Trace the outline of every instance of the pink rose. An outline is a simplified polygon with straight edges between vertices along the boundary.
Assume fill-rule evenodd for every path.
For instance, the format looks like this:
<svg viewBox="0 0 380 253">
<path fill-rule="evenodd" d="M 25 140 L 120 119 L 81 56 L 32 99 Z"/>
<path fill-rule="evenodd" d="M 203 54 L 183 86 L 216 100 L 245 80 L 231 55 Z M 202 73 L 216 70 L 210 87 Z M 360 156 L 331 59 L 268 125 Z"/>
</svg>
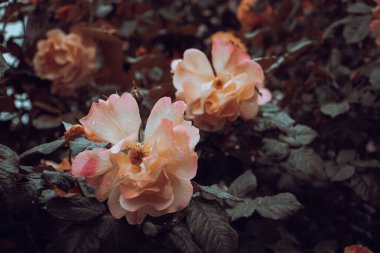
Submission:
<svg viewBox="0 0 380 253">
<path fill-rule="evenodd" d="M 372 14 L 372 21 L 370 24 L 370 29 L 376 36 L 376 44 L 380 46 L 380 0 L 376 0 L 377 5 L 378 4 L 374 9 L 373 7 Z"/>
<path fill-rule="evenodd" d="M 227 121 L 234 121 L 239 116 L 246 120 L 254 118 L 258 111 L 258 105 L 268 102 L 271 98 L 271 94 L 268 90 L 264 88 L 264 74 L 261 66 L 255 62 L 237 45 L 232 41 L 226 38 L 215 39 L 212 45 L 212 66 L 204 53 L 196 49 L 189 49 L 185 51 L 183 60 L 176 60 L 172 62 L 173 80 L 174 85 L 177 90 L 176 95 L 177 99 L 184 100 L 188 105 L 186 112 L 186 116 L 194 121 L 194 124 L 201 129 L 207 131 L 216 131 L 222 128 Z M 257 89 L 262 94 L 258 95 Z"/>
<path fill-rule="evenodd" d="M 79 35 L 74 33 L 66 34 L 59 29 L 48 30 L 46 40 L 40 40 L 37 45 L 37 51 L 33 60 L 34 68 L 37 75 L 41 78 L 53 81 L 52 83 L 51 93 L 63 94 L 67 94 L 73 91 L 77 87 L 85 85 L 88 81 L 90 74 L 95 68 L 96 49 L 92 42 L 84 39 Z"/>
<path fill-rule="evenodd" d="M 72 169 L 73 176 L 82 177 L 95 186 L 97 200 L 102 201 L 108 200 L 108 204 L 111 214 L 117 218 L 126 217 L 130 224 L 140 224 L 146 215 L 157 216 L 178 211 L 186 207 L 189 203 L 193 192 L 193 188 L 190 181 L 195 176 L 197 169 L 197 155 L 194 148 L 200 138 L 198 129 L 192 126 L 191 122 L 183 119 L 186 106 L 185 102 L 179 101 L 172 104 L 171 99 L 167 97 L 160 99 L 153 108 L 146 124 L 143 140 L 139 140 L 139 132 L 141 121 L 137 102 L 130 93 L 124 93 L 121 97 L 115 94 L 110 96 L 107 101 L 101 100 L 92 104 L 89 114 L 80 121 L 86 130 L 101 139 L 113 144 L 111 149 L 98 148 L 80 153 L 73 162 Z"/>
</svg>

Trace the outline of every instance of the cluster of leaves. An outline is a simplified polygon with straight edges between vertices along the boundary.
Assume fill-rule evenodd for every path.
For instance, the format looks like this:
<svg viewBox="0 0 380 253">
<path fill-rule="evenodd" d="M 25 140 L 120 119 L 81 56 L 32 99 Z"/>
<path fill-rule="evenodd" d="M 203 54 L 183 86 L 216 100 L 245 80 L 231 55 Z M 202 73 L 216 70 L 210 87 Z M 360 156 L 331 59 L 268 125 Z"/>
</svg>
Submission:
<svg viewBox="0 0 380 253">
<path fill-rule="evenodd" d="M 0 162 L 0 212 L 4 218 L 1 230 L 4 237 L 0 241 L 0 249 L 9 252 L 47 251 L 52 252 L 257 252 L 338 252 L 348 245 L 360 242 L 378 252 L 380 217 L 378 212 L 380 205 L 379 171 L 380 167 L 379 135 L 380 51 L 368 29 L 371 18 L 372 0 L 347 0 L 339 1 L 317 0 L 257 0 L 257 6 L 272 6 L 272 16 L 260 27 L 249 33 L 241 32 L 234 12 L 239 1 L 214 0 L 196 1 L 131 1 L 103 0 L 81 1 L 41 1 L 26 3 L 15 1 L 0 6 L 4 13 L 0 20 L 1 24 L 27 21 L 21 45 L 17 37 L 0 37 L 0 52 L 12 54 L 16 63 L 6 63 L 0 54 L 0 133 Z M 196 47 L 208 52 L 208 37 L 219 30 L 232 31 L 247 45 L 249 52 L 266 71 L 266 83 L 273 95 L 273 103 L 262 106 L 258 118 L 252 122 L 236 122 L 222 133 L 203 134 L 197 149 L 199 154 L 198 171 L 194 184 L 195 193 L 190 205 L 183 211 L 157 218 L 149 218 L 140 226 L 130 226 L 124 219 L 116 220 L 109 213 L 105 204 L 95 201 L 93 189 L 82 180 L 75 180 L 67 173 L 42 164 L 40 158 L 56 161 L 73 156 L 84 150 L 107 145 L 107 143 L 95 143 L 78 136 L 56 139 L 63 134 L 62 120 L 73 124 L 87 113 L 90 102 L 110 93 L 128 91 L 134 79 L 145 97 L 142 110 L 143 118 L 157 99 L 163 96 L 174 96 L 169 65 L 172 59 L 181 57 L 183 50 Z M 46 31 L 54 27 L 78 29 L 97 42 L 103 61 L 94 85 L 83 87 L 70 97 L 62 98 L 49 94 L 49 82 L 35 77 L 31 63 L 38 40 L 44 38 Z M 67 4 L 73 5 L 72 13 L 64 20 L 57 18 L 57 10 Z M 112 26 L 117 33 L 101 32 L 93 27 L 102 22 Z"/>
</svg>

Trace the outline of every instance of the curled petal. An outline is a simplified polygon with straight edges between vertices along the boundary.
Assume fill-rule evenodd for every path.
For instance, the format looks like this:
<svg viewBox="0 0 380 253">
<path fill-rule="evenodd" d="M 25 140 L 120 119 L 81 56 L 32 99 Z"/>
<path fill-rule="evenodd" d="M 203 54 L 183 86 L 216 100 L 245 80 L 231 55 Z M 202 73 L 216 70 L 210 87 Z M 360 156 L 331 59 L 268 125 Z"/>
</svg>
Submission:
<svg viewBox="0 0 380 253">
<path fill-rule="evenodd" d="M 194 86 L 202 85 L 202 84 L 210 81 L 214 78 L 214 74 L 210 63 L 207 57 L 204 53 L 197 49 L 189 49 L 185 51 L 183 60 L 175 61 L 172 65 L 172 70 L 174 74 L 173 79 L 173 84 L 177 90 L 182 91 L 184 83 L 188 83 Z"/>
<path fill-rule="evenodd" d="M 191 180 L 185 180 L 169 174 L 169 176 L 172 189 L 173 187 L 174 200 L 170 207 L 168 207 L 165 211 L 168 213 L 177 212 L 175 211 L 181 210 L 188 206 L 192 196 L 193 192 L 193 187 L 190 181 Z"/>
<path fill-rule="evenodd" d="M 108 205 L 110 212 L 115 218 L 119 219 L 126 215 L 127 211 L 125 209 L 124 210 L 120 204 L 120 192 L 118 188 L 116 186 L 116 188 L 112 190 L 108 200 Z"/>
<path fill-rule="evenodd" d="M 172 204 L 174 198 L 172 189 L 168 179 L 165 173 L 161 173 L 157 180 L 154 184 L 160 190 L 159 192 L 155 191 L 149 191 L 146 189 L 138 196 L 134 198 L 127 199 L 122 197 L 120 200 L 120 203 L 123 208 L 128 211 L 133 212 L 143 209 L 145 206 L 149 206 L 155 209 L 160 211 L 165 209 Z"/>
<path fill-rule="evenodd" d="M 212 60 L 214 68 L 218 76 L 232 74 L 236 73 L 236 68 L 240 63 L 251 60 L 249 56 L 240 48 L 227 38 L 221 38 L 214 41 L 212 47 Z"/>
<path fill-rule="evenodd" d="M 109 97 L 107 101 L 101 100 L 92 104 L 89 114 L 80 121 L 84 127 L 101 138 L 111 143 L 115 144 L 119 141 L 126 138 L 132 141 L 137 141 L 141 121 L 139 113 L 138 104 L 131 94 L 125 93 L 121 96 L 114 94 Z"/>
<path fill-rule="evenodd" d="M 172 125 L 168 127 L 173 127 L 177 125 L 181 125 L 185 127 L 188 132 L 190 139 L 189 146 L 193 149 L 199 141 L 199 131 L 197 128 L 193 127 L 190 121 L 184 121 L 184 113 L 186 109 L 186 104 L 182 101 L 178 101 L 172 104 L 170 98 L 164 97 L 159 100 L 154 106 L 148 119 L 145 131 L 145 140 L 144 142 L 151 146 L 153 146 L 155 142 L 155 139 L 160 137 L 160 134 L 155 133 L 158 131 L 160 132 L 161 124 L 163 120 L 171 121 Z M 162 126 L 167 127 L 165 122 Z"/>
<path fill-rule="evenodd" d="M 270 91 L 268 89 L 264 88 L 259 88 L 259 92 L 262 94 L 258 96 L 258 104 L 261 105 L 265 104 L 271 101 L 272 99 L 272 95 Z"/>
<path fill-rule="evenodd" d="M 84 151 L 77 155 L 72 164 L 72 175 L 75 177 L 96 177 L 101 175 L 110 170 L 113 166 L 110 160 L 110 151 L 106 149 L 96 149 Z"/>
<path fill-rule="evenodd" d="M 240 109 L 241 115 L 244 120 L 249 120 L 254 118 L 257 114 L 259 109 L 258 104 L 257 102 L 253 100 L 248 100 L 250 101 L 245 101 L 240 104 Z"/>
<path fill-rule="evenodd" d="M 170 97 L 165 97 L 158 100 L 154 106 L 148 119 L 147 124 L 145 130 L 145 140 L 149 140 L 156 130 L 161 122 L 162 119 L 167 119 L 171 121 L 175 124 L 179 124 L 183 121 L 184 113 L 186 108 L 186 104 L 182 101 L 178 101 L 172 104 Z"/>
</svg>

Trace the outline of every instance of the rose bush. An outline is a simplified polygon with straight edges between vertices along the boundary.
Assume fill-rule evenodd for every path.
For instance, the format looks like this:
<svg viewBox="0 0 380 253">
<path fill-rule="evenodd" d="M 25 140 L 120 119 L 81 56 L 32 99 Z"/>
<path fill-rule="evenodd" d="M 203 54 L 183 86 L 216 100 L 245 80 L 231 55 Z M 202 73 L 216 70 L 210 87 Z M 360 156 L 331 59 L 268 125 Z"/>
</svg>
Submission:
<svg viewBox="0 0 380 253">
<path fill-rule="evenodd" d="M 112 95 L 106 101 L 100 100 L 92 104 L 89 114 L 80 121 L 87 133 L 89 132 L 99 140 L 106 141 L 113 144 L 112 149 L 98 148 L 80 153 L 74 160 L 72 166 L 72 174 L 76 177 L 85 177 L 87 181 L 94 185 L 96 189 L 96 196 L 99 201 L 104 201 L 108 199 L 108 204 L 111 214 L 117 218 L 126 217 L 130 224 L 140 224 L 146 215 L 157 216 L 178 211 L 186 207 L 189 203 L 194 189 L 190 181 L 195 175 L 197 170 L 197 155 L 194 148 L 199 140 L 199 130 L 183 118 L 186 105 L 182 100 L 172 103 L 170 98 L 166 97 L 162 98 L 155 104 L 147 121 L 143 140 L 139 140 L 139 134 L 141 125 L 138 104 L 131 94 L 125 92 L 122 96 Z"/>
</svg>

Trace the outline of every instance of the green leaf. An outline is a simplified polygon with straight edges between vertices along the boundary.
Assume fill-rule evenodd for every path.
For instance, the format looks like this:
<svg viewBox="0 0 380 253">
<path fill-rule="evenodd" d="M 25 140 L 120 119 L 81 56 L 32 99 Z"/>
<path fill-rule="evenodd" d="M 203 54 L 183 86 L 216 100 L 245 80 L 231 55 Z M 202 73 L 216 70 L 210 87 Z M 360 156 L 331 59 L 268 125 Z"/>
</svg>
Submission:
<svg viewBox="0 0 380 253">
<path fill-rule="evenodd" d="M 78 155 L 79 153 L 84 151 L 87 150 L 91 150 L 95 148 L 103 148 L 107 146 L 107 143 L 105 142 L 96 142 L 90 141 L 83 137 L 80 137 L 70 142 L 70 148 L 74 157 Z"/>
<path fill-rule="evenodd" d="M 0 77 L 4 77 L 3 76 L 5 72 L 5 71 L 9 69 L 9 67 L 4 58 L 2 54 L 0 54 Z"/>
<path fill-rule="evenodd" d="M 229 193 L 240 198 L 245 197 L 248 193 L 256 190 L 257 186 L 257 180 L 255 176 L 251 170 L 247 170 L 241 175 L 232 182 L 228 190 Z"/>
<path fill-rule="evenodd" d="M 351 161 L 350 164 L 356 167 L 365 168 L 367 168 L 380 169 L 380 162 L 377 160 L 354 160 L 356 161 Z"/>
<path fill-rule="evenodd" d="M 366 201 L 368 201 L 376 205 L 380 203 L 380 190 L 378 182 L 380 181 L 380 177 L 378 174 L 372 173 L 356 173 L 347 183 L 348 186 L 352 188 L 359 197 Z"/>
<path fill-rule="evenodd" d="M 0 169 L 9 172 L 14 173 L 18 173 L 19 169 L 18 167 L 19 165 L 19 158 L 17 154 L 9 148 L 5 146 L 0 144 Z"/>
<path fill-rule="evenodd" d="M 291 215 L 297 212 L 303 206 L 298 201 L 294 195 L 290 193 L 281 193 L 274 196 L 266 197 L 259 197 L 253 200 L 253 204 L 258 213 L 263 217 L 277 220 L 286 218 Z"/>
<path fill-rule="evenodd" d="M 238 233 L 233 229 L 229 223 L 229 218 L 221 207 L 216 202 L 205 202 L 198 198 L 194 198 L 186 210 L 186 223 L 193 237 L 199 246 L 206 252 L 218 252 L 223 253 L 236 252 L 238 245 Z"/>
<path fill-rule="evenodd" d="M 203 192 L 202 191 L 202 196 L 209 200 L 216 199 L 227 200 L 240 201 L 242 200 L 238 198 L 223 190 L 216 185 L 208 186 L 204 186 L 198 185 L 201 189 Z"/>
<path fill-rule="evenodd" d="M 193 240 L 193 239 L 188 228 L 183 224 L 179 224 L 175 226 L 174 226 L 170 232 L 168 233 L 169 239 L 172 243 L 180 252 L 187 253 L 201 253 L 202 251 L 196 244 Z"/>
<path fill-rule="evenodd" d="M 281 165 L 290 173 L 294 174 L 300 178 L 310 180 L 315 178 L 320 179 L 324 179 L 326 178 L 324 170 L 324 162 L 317 153 L 315 153 L 312 149 L 302 148 L 297 149 L 292 149 L 288 158 L 286 162 Z"/>
<path fill-rule="evenodd" d="M 276 112 L 280 111 L 280 107 L 278 105 L 270 103 L 266 103 L 268 104 L 260 105 L 260 107 L 259 107 L 261 112 Z"/>
<path fill-rule="evenodd" d="M 65 220 L 78 221 L 88 221 L 97 217 L 103 214 L 107 211 L 105 206 L 94 198 L 76 197 L 71 198 L 57 198 L 53 199 L 48 202 L 48 212 L 56 218 Z"/>
<path fill-rule="evenodd" d="M 329 178 L 333 181 L 344 181 L 352 177 L 355 173 L 355 167 L 350 165 L 337 165 L 333 166 L 326 166 L 326 173 Z"/>
<path fill-rule="evenodd" d="M 265 153 L 270 159 L 275 160 L 281 160 L 288 156 L 289 152 L 289 145 L 286 143 L 279 141 L 275 139 L 265 138 L 263 138 L 263 144 L 264 144 L 262 148 Z"/>
<path fill-rule="evenodd" d="M 342 149 L 344 150 L 340 150 L 338 154 L 336 159 L 337 163 L 346 163 L 355 160 L 356 156 L 356 151 L 351 149 Z"/>
<path fill-rule="evenodd" d="M 73 224 L 72 224 L 62 231 L 60 231 L 59 235 L 55 237 L 53 242 L 47 246 L 46 252 L 65 253 L 95 253 L 100 252 L 101 247 L 100 240 L 91 228 L 92 227 L 85 227 Z"/>
<path fill-rule="evenodd" d="M 283 131 L 286 132 L 289 127 L 293 126 L 295 122 L 287 113 L 283 112 L 279 112 L 277 113 L 263 113 L 263 117 L 257 119 L 255 123 L 255 130 L 260 131 L 264 131 L 274 129 L 278 129 Z"/>
<path fill-rule="evenodd" d="M 40 154 L 44 154 L 46 155 L 51 153 L 55 151 L 59 148 L 65 144 L 66 140 L 64 139 L 59 139 L 54 141 L 37 146 L 26 151 L 20 155 L 20 159 L 23 159 L 31 155 Z"/>
<path fill-rule="evenodd" d="M 247 198 L 248 199 L 244 199 L 243 202 L 236 203 L 232 208 L 226 209 L 227 214 L 229 215 L 232 221 L 245 217 L 246 218 L 247 218 L 254 214 L 255 208 L 254 200 Z"/>
<path fill-rule="evenodd" d="M 326 115 L 330 116 L 333 118 L 337 117 L 337 116 L 347 112 L 350 108 L 349 103 L 346 101 L 344 101 L 340 103 L 328 103 L 322 106 L 321 108 L 321 112 Z"/>
<path fill-rule="evenodd" d="M 65 173 L 57 171 L 54 171 L 44 170 L 42 176 L 44 180 L 57 186 L 61 189 L 65 191 L 67 191 L 73 187 L 74 187 L 75 183 L 75 179 L 72 178 L 72 177 Z"/>
<path fill-rule="evenodd" d="M 369 13 L 368 15 L 354 16 L 354 15 L 349 17 L 348 21 L 344 28 L 343 33 L 345 40 L 348 44 L 357 43 L 361 41 L 366 38 L 369 34 L 370 33 L 369 26 L 369 25 L 371 21 L 371 16 Z"/>
<path fill-rule="evenodd" d="M 358 2 L 353 4 L 352 4 L 348 6 L 347 11 L 347 12 L 355 14 L 367 14 L 371 13 L 372 7 L 362 2 Z"/>
<path fill-rule="evenodd" d="M 295 126 L 288 129 L 287 134 L 285 137 L 284 135 L 280 136 L 281 140 L 286 142 L 292 146 L 296 146 L 307 145 L 311 143 L 318 135 L 314 130 L 307 126 L 299 124 Z"/>
</svg>

